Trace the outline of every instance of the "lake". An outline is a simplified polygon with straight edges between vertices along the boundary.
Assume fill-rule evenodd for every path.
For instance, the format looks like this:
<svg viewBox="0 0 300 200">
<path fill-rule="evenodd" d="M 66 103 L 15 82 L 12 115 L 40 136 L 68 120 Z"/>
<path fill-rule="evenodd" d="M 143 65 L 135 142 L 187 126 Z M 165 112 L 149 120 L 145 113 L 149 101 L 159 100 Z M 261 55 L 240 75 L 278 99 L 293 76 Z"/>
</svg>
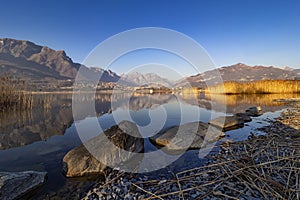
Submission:
<svg viewBox="0 0 300 200">
<path fill-rule="evenodd" d="M 88 178 L 70 178 L 66 179 L 62 173 L 62 158 L 68 151 L 82 143 L 81 139 L 78 135 L 73 118 L 72 109 L 72 94 L 34 94 L 33 103 L 29 110 L 20 110 L 15 107 L 0 113 L 0 171 L 14 171 L 35 170 L 48 172 L 48 180 L 44 186 L 33 194 L 35 199 L 42 199 L 48 195 L 58 197 L 81 192 L 88 189 L 95 180 Z M 93 97 L 86 96 L 75 100 L 81 102 L 80 115 L 77 115 L 76 123 L 85 127 L 86 140 L 94 136 L 93 116 L 85 106 L 93 102 L 95 106 L 95 115 L 103 130 L 109 128 L 129 112 L 130 117 L 140 126 L 146 126 L 152 123 L 153 126 L 142 134 L 144 138 L 153 135 L 153 132 L 164 130 L 179 124 L 199 120 L 205 122 L 218 116 L 227 115 L 245 111 L 248 107 L 260 105 L 265 113 L 261 116 L 254 118 L 252 122 L 248 123 L 242 128 L 226 132 L 226 137 L 221 140 L 246 140 L 251 131 L 255 134 L 264 134 L 253 130 L 268 123 L 268 121 L 279 115 L 281 110 L 286 106 L 282 103 L 276 102 L 272 99 L 287 98 L 299 98 L 300 95 L 289 94 L 255 95 L 230 95 L 225 98 L 221 95 L 210 96 L 189 94 L 176 95 L 168 94 L 157 94 L 149 95 L 143 94 L 131 95 L 120 93 L 112 98 L 112 94 L 97 94 Z M 168 166 L 165 170 L 180 170 L 199 165 L 205 160 L 199 158 L 199 151 L 189 150 L 180 159 Z M 146 151 L 155 151 L 156 147 L 145 138 L 145 145 Z M 163 113 L 164 121 L 154 119 L 161 119 Z"/>
</svg>

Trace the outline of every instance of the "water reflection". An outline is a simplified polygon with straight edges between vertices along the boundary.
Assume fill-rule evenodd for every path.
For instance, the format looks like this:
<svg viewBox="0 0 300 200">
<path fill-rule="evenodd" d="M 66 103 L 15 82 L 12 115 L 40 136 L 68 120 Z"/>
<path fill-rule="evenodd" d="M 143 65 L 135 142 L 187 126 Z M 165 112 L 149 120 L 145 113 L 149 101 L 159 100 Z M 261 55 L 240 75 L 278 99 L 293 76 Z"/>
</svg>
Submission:
<svg viewBox="0 0 300 200">
<path fill-rule="evenodd" d="M 253 94 L 231 95 L 220 95 L 216 94 L 212 95 L 203 93 L 198 96 L 198 100 L 197 105 L 204 108 L 211 110 L 213 103 L 215 111 L 221 111 L 225 105 L 227 113 L 235 113 L 244 112 L 248 108 L 252 106 L 261 106 L 264 112 L 273 112 L 281 109 L 285 107 L 285 103 L 273 101 L 276 99 L 289 98 L 300 98 L 300 94 Z M 188 95 L 186 95 L 183 97 L 187 103 L 192 103 L 188 100 L 190 99 Z"/>
<path fill-rule="evenodd" d="M 259 94 L 255 95 L 226 95 L 226 103 L 221 101 L 224 99 L 222 97 L 221 99 L 218 95 L 214 95 L 211 99 L 219 104 L 225 104 L 227 107 L 228 112 L 233 113 L 241 112 L 251 106 L 260 106 L 262 107 L 264 112 L 273 112 L 285 107 L 284 103 L 274 101 L 275 99 L 286 98 L 295 98 L 300 97 L 300 94 Z"/>
<path fill-rule="evenodd" d="M 49 174 L 49 180 L 40 195 L 44 195 L 50 191 L 56 192 L 64 187 L 68 184 L 73 184 L 74 179 L 65 179 L 61 172 L 61 161 L 64 155 L 71 149 L 81 144 L 81 142 L 73 122 L 72 107 L 72 94 L 35 94 L 31 109 L 25 110 L 20 110 L 13 108 L 0 113 L 0 170 L 9 171 L 36 170 L 46 170 Z M 196 95 L 183 94 L 182 96 L 175 96 L 171 94 L 135 95 L 128 93 L 119 93 L 112 97 L 112 94 L 88 94 L 80 96 L 80 98 L 73 100 L 81 103 L 79 122 L 85 124 L 87 135 L 93 127 L 89 124 L 88 117 L 92 115 L 85 105 L 91 103 L 95 103 L 95 108 L 92 114 L 96 114 L 102 127 L 107 128 L 111 127 L 115 122 L 111 113 L 114 111 L 120 114 L 128 109 L 131 110 L 131 115 L 139 125 L 146 125 L 150 122 L 148 114 L 152 112 L 155 117 L 161 113 L 156 111 L 162 104 L 166 109 L 167 117 L 165 125 L 169 127 L 177 125 L 181 121 L 178 117 L 180 114 L 176 104 L 177 98 L 183 99 L 186 104 L 184 107 L 184 113 L 188 115 L 196 109 L 200 110 L 201 115 L 199 120 L 206 122 L 210 119 L 211 115 L 222 109 L 223 106 L 227 106 L 227 112 L 232 113 L 241 112 L 251 106 L 261 105 L 264 111 L 272 111 L 279 110 L 284 107 L 284 104 L 272 101 L 273 99 L 284 98 L 300 98 L 299 94 L 245 95 L 231 95 L 229 96 L 219 95 L 210 96 L 202 94 Z M 229 139 L 236 140 L 244 139 L 244 136 L 252 130 L 252 126 L 247 126 L 229 133 Z M 198 151 L 188 151 L 186 155 L 193 154 L 192 160 L 185 156 L 178 160 L 183 166 L 192 165 L 198 156 Z M 261 122 L 265 115 L 252 122 L 252 123 Z M 169 166 L 179 170 L 178 164 Z M 149 149 L 146 151 L 155 151 L 149 143 Z M 215 111 L 211 110 L 213 103 Z M 217 113 L 223 115 L 225 113 Z"/>
<path fill-rule="evenodd" d="M 0 112 L 0 150 L 27 145 L 37 141 L 46 140 L 52 136 L 57 135 L 63 135 L 68 127 L 73 123 L 72 106 L 72 94 L 35 94 L 33 97 L 33 102 L 30 109 L 23 110 L 16 107 Z M 95 110 L 92 110 L 98 117 L 104 114 L 113 112 L 111 110 L 122 109 L 128 109 L 128 106 L 135 111 L 147 108 L 153 108 L 157 105 L 165 104 L 173 98 L 172 95 L 168 95 L 160 96 L 158 95 L 132 96 L 128 93 L 120 93 L 112 97 L 112 94 L 89 94 L 81 95 L 73 101 L 80 101 L 80 120 L 90 116 L 94 116 L 88 108 L 91 103 L 95 105 Z M 130 97 L 129 106 L 127 101 Z M 111 102 L 113 102 L 113 107 L 111 106 Z"/>
<path fill-rule="evenodd" d="M 72 108 L 72 94 L 34 94 L 33 103 L 31 109 L 23 110 L 15 108 L 0 112 L 0 150 L 26 145 L 36 141 L 45 140 L 55 135 L 63 135 L 68 127 L 73 123 Z M 79 99 L 73 99 L 81 103 L 80 110 L 80 120 L 92 115 L 86 106 L 90 103 L 95 103 L 95 108 L 92 112 L 96 112 L 96 116 L 100 116 L 107 113 L 111 113 L 113 110 L 124 109 L 128 109 L 132 111 L 138 111 L 148 109 L 155 109 L 160 105 L 167 104 L 176 101 L 176 97 L 172 94 L 134 95 L 130 93 L 119 93 L 115 94 L 91 94 L 81 95 Z M 188 104 L 195 105 L 211 111 L 213 103 L 215 111 L 222 111 L 223 107 L 227 105 L 227 113 L 233 113 L 242 112 L 249 107 L 258 105 L 262 106 L 264 111 L 275 111 L 284 107 L 283 103 L 273 101 L 274 99 L 285 98 L 299 98 L 300 94 L 277 94 L 255 95 L 213 95 L 213 96 L 201 94 L 195 96 L 195 94 L 179 96 Z M 197 102 L 194 101 L 197 97 Z"/>
<path fill-rule="evenodd" d="M 55 135 L 63 135 L 68 127 L 73 123 L 72 108 L 72 94 L 35 94 L 33 97 L 33 102 L 31 108 L 25 110 L 14 107 L 0 113 L 0 150 L 26 145 L 36 141 L 45 140 Z M 99 115 L 110 111 L 110 95 L 102 95 L 96 97 L 96 105 L 99 105 L 96 110 Z M 83 107 L 82 114 L 82 119 L 84 119 L 87 115 Z M 84 101 L 92 101 L 88 99 Z"/>
<path fill-rule="evenodd" d="M 32 106 L 30 109 L 25 110 L 14 108 L 9 109 L 4 111 L 0 113 L 0 149 L 5 149 L 29 144 L 35 141 L 44 140 L 54 135 L 62 135 L 66 129 L 72 122 L 72 113 L 70 109 L 71 104 L 71 100 L 68 96 L 64 95 L 34 95 Z"/>
</svg>

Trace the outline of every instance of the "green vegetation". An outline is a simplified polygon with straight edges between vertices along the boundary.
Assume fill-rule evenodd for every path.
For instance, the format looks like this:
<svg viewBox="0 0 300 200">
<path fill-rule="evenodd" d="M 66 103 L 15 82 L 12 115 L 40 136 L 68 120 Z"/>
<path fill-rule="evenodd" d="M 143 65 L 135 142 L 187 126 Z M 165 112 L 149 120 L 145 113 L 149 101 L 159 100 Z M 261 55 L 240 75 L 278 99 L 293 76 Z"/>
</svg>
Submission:
<svg viewBox="0 0 300 200">
<path fill-rule="evenodd" d="M 238 82 L 232 81 L 221 84 L 207 88 L 207 92 L 209 93 L 218 94 L 270 94 L 274 93 L 275 94 L 300 93 L 300 81 L 296 80 L 260 80 L 262 81 L 242 82 Z"/>
<path fill-rule="evenodd" d="M 0 95 L 0 110 L 4 110 L 9 108 L 13 106 L 20 109 L 24 109 L 29 108 L 32 104 L 32 95 L 30 92 L 26 91 L 26 85 L 24 81 L 16 80 L 13 79 L 9 77 L 3 77 L 1 78 L 0 79 L 0 86 L 1 90 Z"/>
</svg>

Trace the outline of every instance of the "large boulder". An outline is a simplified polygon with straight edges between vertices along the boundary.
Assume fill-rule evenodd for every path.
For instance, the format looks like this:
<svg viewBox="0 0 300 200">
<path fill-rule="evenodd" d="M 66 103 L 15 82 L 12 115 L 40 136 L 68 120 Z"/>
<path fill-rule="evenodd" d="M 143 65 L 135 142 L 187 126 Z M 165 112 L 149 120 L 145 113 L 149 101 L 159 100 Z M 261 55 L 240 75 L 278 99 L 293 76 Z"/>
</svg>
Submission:
<svg viewBox="0 0 300 200">
<path fill-rule="evenodd" d="M 47 173 L 45 172 L 29 171 L 26 171 L 22 172 L 0 172 L 0 199 L 3 200 L 10 200 L 20 198 L 27 193 L 30 192 L 35 189 L 42 185 L 45 181 Z"/>
<path fill-rule="evenodd" d="M 209 121 L 209 125 L 210 124 L 221 129 L 225 130 L 229 130 L 241 127 L 244 125 L 244 119 L 242 117 L 236 116 L 221 116 Z"/>
<path fill-rule="evenodd" d="M 167 130 L 167 131 L 151 138 L 150 139 L 152 142 L 160 146 L 165 146 L 169 149 L 175 150 L 188 149 L 199 149 L 204 146 L 207 142 L 211 142 L 215 141 L 221 137 L 225 135 L 223 132 L 202 122 L 191 122 L 193 123 L 188 123 L 180 126 L 176 126 Z"/>
<path fill-rule="evenodd" d="M 88 141 L 84 144 L 70 151 L 64 156 L 63 161 L 63 170 L 67 177 L 75 177 L 89 175 L 97 173 L 102 173 L 106 167 L 117 167 L 118 164 L 131 160 L 135 159 L 141 155 L 140 153 L 137 157 L 136 153 L 142 152 L 144 148 L 144 140 L 139 132 L 137 127 L 134 123 L 127 121 L 122 121 L 119 125 L 115 125 L 97 136 Z"/>
</svg>

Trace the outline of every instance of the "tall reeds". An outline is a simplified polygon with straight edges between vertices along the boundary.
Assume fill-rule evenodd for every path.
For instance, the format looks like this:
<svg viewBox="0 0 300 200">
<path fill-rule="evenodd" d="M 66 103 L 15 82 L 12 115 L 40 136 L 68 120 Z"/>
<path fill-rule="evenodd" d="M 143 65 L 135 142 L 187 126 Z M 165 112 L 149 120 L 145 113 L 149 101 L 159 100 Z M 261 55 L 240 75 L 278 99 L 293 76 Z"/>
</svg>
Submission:
<svg viewBox="0 0 300 200">
<path fill-rule="evenodd" d="M 26 91 L 26 86 L 25 81 L 24 81 L 18 79 L 14 79 L 10 77 L 1 77 L 0 80 L 0 90 L 1 88 L 0 95 L 0 110 L 4 110 L 13 106 L 19 109 L 24 109 L 29 108 L 32 104 L 33 98 L 31 93 L 32 92 Z"/>
<path fill-rule="evenodd" d="M 262 81 L 240 82 L 231 81 L 229 82 L 225 82 L 222 84 L 220 84 L 207 88 L 207 93 L 220 94 L 270 94 L 275 93 L 279 94 L 294 93 L 300 93 L 300 81 L 296 80 L 260 80 Z"/>
</svg>

